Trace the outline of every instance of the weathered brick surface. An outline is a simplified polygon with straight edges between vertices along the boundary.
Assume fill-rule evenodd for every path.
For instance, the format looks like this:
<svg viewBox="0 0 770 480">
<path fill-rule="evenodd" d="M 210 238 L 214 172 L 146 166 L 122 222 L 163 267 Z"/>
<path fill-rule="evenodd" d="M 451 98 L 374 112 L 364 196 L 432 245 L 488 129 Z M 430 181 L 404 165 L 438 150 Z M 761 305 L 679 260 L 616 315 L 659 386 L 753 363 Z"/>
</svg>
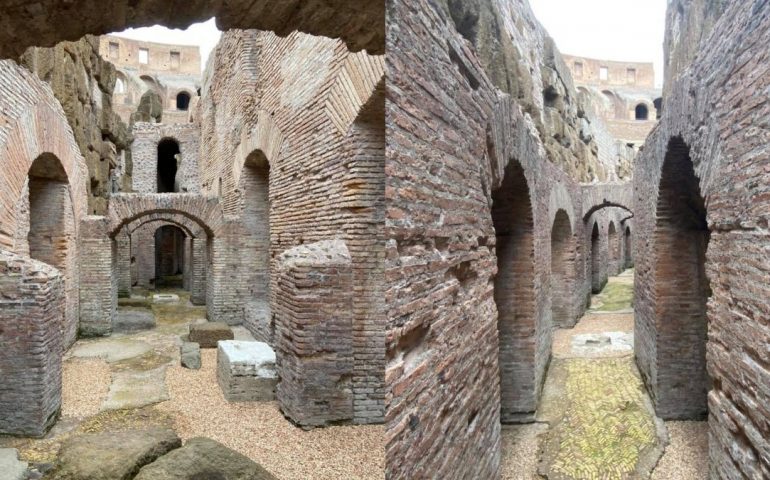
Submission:
<svg viewBox="0 0 770 480">
<path fill-rule="evenodd" d="M 163 140 L 172 140 L 178 143 L 180 154 L 176 176 L 177 191 L 187 193 L 200 193 L 200 182 L 198 177 L 199 165 L 200 126 L 194 124 L 178 125 L 154 124 L 140 122 L 133 125 L 132 132 L 134 140 L 131 146 L 133 166 L 132 191 L 139 193 L 158 193 L 157 177 L 158 167 L 158 144 Z"/>
<path fill-rule="evenodd" d="M 670 8 L 668 21 L 679 24 L 681 36 L 668 35 L 667 51 L 674 53 L 672 70 L 667 77 L 663 116 L 637 162 L 634 175 L 635 248 L 635 348 L 638 363 L 659 415 L 666 417 L 694 417 L 709 411 L 711 478 L 764 478 L 770 476 L 770 410 L 768 333 L 770 286 L 770 236 L 767 229 L 770 217 L 768 128 L 764 120 L 770 113 L 766 54 L 770 33 L 770 6 L 765 2 L 704 2 L 684 2 L 681 9 Z"/>
<path fill-rule="evenodd" d="M 61 362 L 63 349 L 61 327 L 65 310 L 65 299 L 62 276 L 57 270 L 43 263 L 0 250 L 0 342 L 0 370 L 2 374 L 0 385 L 0 433 L 31 436 L 41 436 L 52 426 L 59 412 L 61 401 Z"/>
</svg>

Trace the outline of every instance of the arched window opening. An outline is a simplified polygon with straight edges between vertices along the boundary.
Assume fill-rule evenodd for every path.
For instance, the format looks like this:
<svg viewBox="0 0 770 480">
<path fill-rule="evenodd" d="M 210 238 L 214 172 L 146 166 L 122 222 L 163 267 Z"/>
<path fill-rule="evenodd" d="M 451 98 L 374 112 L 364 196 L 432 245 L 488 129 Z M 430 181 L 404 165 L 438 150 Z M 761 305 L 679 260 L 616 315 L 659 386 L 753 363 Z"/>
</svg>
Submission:
<svg viewBox="0 0 770 480">
<path fill-rule="evenodd" d="M 185 245 L 187 237 L 182 229 L 173 225 L 165 225 L 158 228 L 154 233 L 155 251 L 155 287 L 184 288 L 184 274 L 186 270 L 185 257 L 186 250 Z"/>
<path fill-rule="evenodd" d="M 707 315 L 707 301 L 711 293 L 705 270 L 705 257 L 710 235 L 707 223 L 705 202 L 700 192 L 699 181 L 695 174 L 689 148 L 680 138 L 675 138 L 669 144 L 661 173 L 655 219 L 654 249 L 656 253 L 654 273 L 655 281 L 655 324 L 658 339 L 657 412 L 663 419 L 681 419 L 704 418 L 707 412 L 707 392 L 711 384 L 706 369 Z"/>
<path fill-rule="evenodd" d="M 189 107 L 190 99 L 191 98 L 189 94 L 185 92 L 181 92 L 177 94 L 176 101 L 176 106 L 177 110 L 183 111 L 187 111 Z"/>
<path fill-rule="evenodd" d="M 662 107 L 662 98 L 658 97 L 653 102 L 654 106 L 656 110 L 656 118 L 659 119 L 661 118 L 663 110 Z"/>
<path fill-rule="evenodd" d="M 604 286 L 604 277 L 602 274 L 602 265 L 600 247 L 600 239 L 598 222 L 595 222 L 592 229 L 591 238 L 591 275 L 592 293 L 599 293 Z"/>
<path fill-rule="evenodd" d="M 648 120 L 649 113 L 648 108 L 645 104 L 640 104 L 636 106 L 635 111 L 635 119 L 640 121 L 644 121 Z"/>
<path fill-rule="evenodd" d="M 537 357 L 536 336 L 536 307 L 534 299 L 534 226 L 529 190 L 523 168 L 518 162 L 511 160 L 506 168 L 502 184 L 493 194 L 492 218 L 496 235 L 496 250 L 498 269 L 494 282 L 494 297 L 498 313 L 499 358 L 501 393 L 501 421 L 506 422 L 515 421 L 521 413 L 534 411 L 537 405 L 537 393 L 545 366 Z"/>
<path fill-rule="evenodd" d="M 117 78 L 116 81 L 114 92 L 116 94 L 124 94 L 126 90 L 125 82 L 120 78 Z"/>
<path fill-rule="evenodd" d="M 552 322 L 554 326 L 567 327 L 574 325 L 573 303 L 575 288 L 575 270 L 574 265 L 576 254 L 571 225 L 569 217 L 565 211 L 560 209 L 555 217 L 551 232 L 551 288 L 552 310 Z"/>
<path fill-rule="evenodd" d="M 181 159 L 179 144 L 174 139 L 164 139 L 158 145 L 157 150 L 158 154 L 157 163 L 157 192 L 162 193 L 179 192 L 179 186 L 176 177 Z"/>
</svg>

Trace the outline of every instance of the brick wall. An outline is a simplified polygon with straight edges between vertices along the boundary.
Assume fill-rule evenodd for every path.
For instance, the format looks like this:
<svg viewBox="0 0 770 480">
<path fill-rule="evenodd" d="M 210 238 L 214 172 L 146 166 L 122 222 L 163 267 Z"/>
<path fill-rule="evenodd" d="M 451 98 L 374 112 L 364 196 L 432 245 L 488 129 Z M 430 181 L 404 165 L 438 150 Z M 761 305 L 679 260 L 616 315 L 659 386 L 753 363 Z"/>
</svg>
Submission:
<svg viewBox="0 0 770 480">
<path fill-rule="evenodd" d="M 681 10 L 670 9 L 669 18 L 676 17 L 686 34 L 680 37 L 668 36 L 667 51 L 680 52 L 674 76 L 668 76 L 661 123 L 652 133 L 636 163 L 634 175 L 635 348 L 638 364 L 660 415 L 676 417 L 700 416 L 707 400 L 710 435 L 709 453 L 712 478 L 770 477 L 769 443 L 770 393 L 767 389 L 770 360 L 767 355 L 770 287 L 770 235 L 768 231 L 768 140 L 770 133 L 763 119 L 770 113 L 769 78 L 766 74 L 766 45 L 770 37 L 770 4 L 753 2 L 728 2 L 720 7 L 726 9 L 718 21 L 693 2 L 683 2 Z M 690 226 L 703 208 L 708 231 Z M 704 385 L 704 362 L 711 382 Z M 698 192 L 704 201 L 701 205 L 693 192 Z M 693 176 L 683 174 L 690 167 Z M 710 21 L 697 20 L 705 15 Z M 698 30 L 704 31 L 702 42 Z"/>
<path fill-rule="evenodd" d="M 355 407 L 354 423 L 381 422 L 384 414 L 382 318 L 383 314 L 381 286 L 384 239 L 381 232 L 384 221 L 384 87 L 378 87 L 384 74 L 383 58 L 350 53 L 341 42 L 294 33 L 284 38 L 266 32 L 232 31 L 225 33 L 204 75 L 201 105 L 202 156 L 201 177 L 204 191 L 218 195 L 228 217 L 234 219 L 231 244 L 214 245 L 213 255 L 222 259 L 233 258 L 227 289 L 235 300 L 231 304 L 233 322 L 244 323 L 257 337 L 270 340 L 272 325 L 277 324 L 278 298 L 272 293 L 276 286 L 265 282 L 268 271 L 275 270 L 275 258 L 286 250 L 302 244 L 342 238 L 351 251 L 357 296 L 353 305 L 355 365 L 352 382 Z M 216 269 L 221 260 L 214 258 L 212 265 Z"/>
</svg>

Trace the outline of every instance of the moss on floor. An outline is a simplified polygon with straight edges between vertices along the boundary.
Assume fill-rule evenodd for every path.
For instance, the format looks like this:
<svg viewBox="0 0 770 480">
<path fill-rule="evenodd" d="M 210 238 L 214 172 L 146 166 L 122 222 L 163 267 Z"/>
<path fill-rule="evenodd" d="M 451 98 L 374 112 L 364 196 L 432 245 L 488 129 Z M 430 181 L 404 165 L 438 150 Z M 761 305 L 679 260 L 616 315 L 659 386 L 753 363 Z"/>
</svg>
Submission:
<svg viewBox="0 0 770 480">
<path fill-rule="evenodd" d="M 645 402 L 641 380 L 635 373 L 633 360 L 629 358 L 617 359 L 572 359 L 554 364 L 555 368 L 566 369 L 566 400 L 563 411 L 548 433 L 544 458 L 543 472 L 550 478 L 620 480 L 632 477 L 640 460 L 640 453 L 650 449 L 657 441 L 656 428 L 653 417 Z"/>
<path fill-rule="evenodd" d="M 591 302 L 591 310 L 596 311 L 604 311 L 611 312 L 625 310 L 633 308 L 633 300 L 634 290 L 633 283 L 629 283 L 618 277 L 611 277 L 604 288 L 600 293 L 593 296 Z"/>
</svg>

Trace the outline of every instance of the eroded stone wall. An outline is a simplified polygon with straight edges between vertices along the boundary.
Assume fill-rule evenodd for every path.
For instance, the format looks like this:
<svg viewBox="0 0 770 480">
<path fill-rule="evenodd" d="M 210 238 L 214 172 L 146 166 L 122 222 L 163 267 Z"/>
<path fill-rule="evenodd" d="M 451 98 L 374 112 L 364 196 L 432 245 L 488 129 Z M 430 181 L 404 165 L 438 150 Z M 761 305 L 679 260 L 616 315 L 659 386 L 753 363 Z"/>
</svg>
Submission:
<svg viewBox="0 0 770 480">
<path fill-rule="evenodd" d="M 88 183 L 89 214 L 105 214 L 108 195 L 116 188 L 126 188 L 130 186 L 131 168 L 123 168 L 123 185 L 112 185 L 125 150 L 129 148 L 131 137 L 126 125 L 113 110 L 112 98 L 116 77 L 115 66 L 99 57 L 99 41 L 97 37 L 87 36 L 77 41 L 60 43 L 51 48 L 30 48 L 19 59 L 20 64 L 29 69 L 50 85 L 56 98 L 61 104 L 78 146 L 88 166 Z"/>
</svg>

